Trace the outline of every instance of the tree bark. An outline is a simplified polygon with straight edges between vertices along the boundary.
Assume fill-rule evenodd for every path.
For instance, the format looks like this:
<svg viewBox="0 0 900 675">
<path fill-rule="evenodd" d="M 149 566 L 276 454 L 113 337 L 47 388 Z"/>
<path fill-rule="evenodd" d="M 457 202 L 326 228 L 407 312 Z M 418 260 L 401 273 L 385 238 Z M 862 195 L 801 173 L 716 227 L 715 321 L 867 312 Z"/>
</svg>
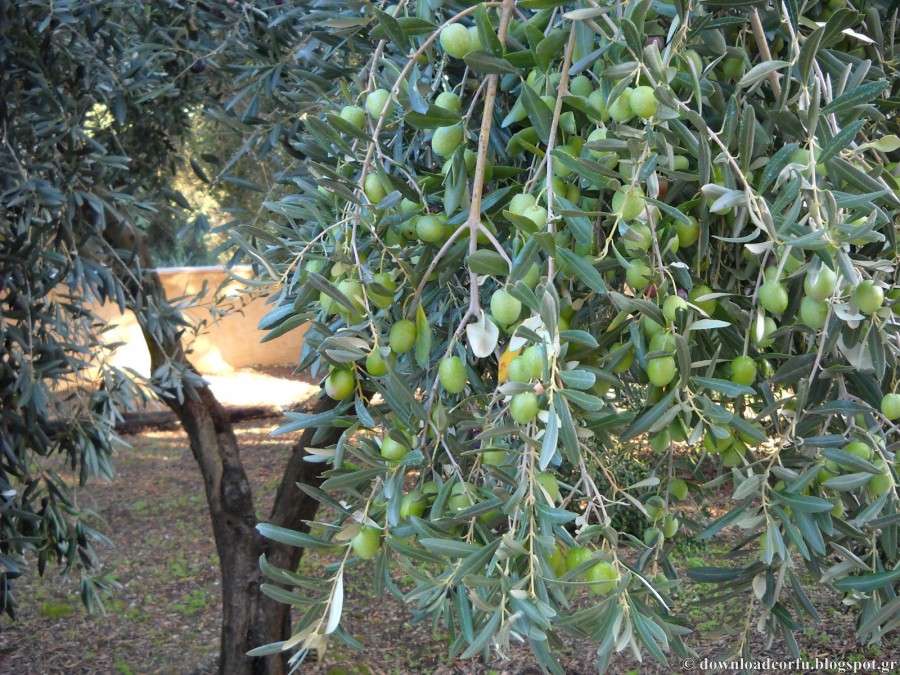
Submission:
<svg viewBox="0 0 900 675">
<path fill-rule="evenodd" d="M 264 539 L 255 529 L 258 522 L 250 484 L 240 458 L 240 450 L 231 421 L 212 391 L 200 381 L 192 384 L 182 379 L 183 391 L 169 385 L 159 395 L 177 416 L 187 436 L 202 476 L 220 564 L 223 604 L 219 672 L 225 675 L 280 675 L 287 671 L 287 654 L 254 659 L 245 655 L 253 648 L 287 639 L 290 635 L 290 608 L 265 596 L 260 589 L 264 580 L 258 560 L 263 553 L 272 564 L 295 571 L 304 550 Z M 184 353 L 179 325 L 159 330 L 159 322 L 150 319 L 166 302 L 165 292 L 142 237 L 136 229 L 127 225 L 110 227 L 105 234 L 107 240 L 119 253 L 132 252 L 128 263 L 118 256 L 111 265 L 129 292 L 129 304 L 142 328 L 150 354 L 152 372 L 167 364 L 177 367 L 191 379 L 197 374 Z M 298 482 L 319 485 L 321 465 L 304 461 L 305 449 L 311 442 L 315 429 L 305 430 L 295 444 L 278 490 L 269 523 L 301 530 L 308 529 L 302 521 L 314 518 L 318 503 L 295 487 Z M 319 400 L 316 412 L 324 411 L 335 404 L 329 400 Z M 342 430 L 333 430 L 327 443 L 336 442 Z"/>
<path fill-rule="evenodd" d="M 297 483 L 319 486 L 323 480 L 319 474 L 323 465 L 306 461 L 306 448 L 310 446 L 316 429 L 306 429 L 293 447 L 289 460 L 276 493 L 274 504 L 268 522 L 278 526 L 290 528 L 307 533 L 310 527 L 305 523 L 315 517 L 318 507 L 317 501 L 297 488 Z M 256 646 L 287 638 L 291 635 L 290 608 L 287 604 L 270 602 L 257 604 L 257 612 L 252 616 L 251 631 L 246 642 Z M 304 551 L 300 548 L 282 545 L 265 539 L 264 550 L 268 563 L 283 569 L 296 570 Z M 310 412 L 315 414 L 327 411 L 336 404 L 329 399 L 319 399 Z M 343 430 L 333 428 L 324 445 L 336 444 Z M 282 659 L 282 665 L 286 667 L 286 659 Z"/>
</svg>

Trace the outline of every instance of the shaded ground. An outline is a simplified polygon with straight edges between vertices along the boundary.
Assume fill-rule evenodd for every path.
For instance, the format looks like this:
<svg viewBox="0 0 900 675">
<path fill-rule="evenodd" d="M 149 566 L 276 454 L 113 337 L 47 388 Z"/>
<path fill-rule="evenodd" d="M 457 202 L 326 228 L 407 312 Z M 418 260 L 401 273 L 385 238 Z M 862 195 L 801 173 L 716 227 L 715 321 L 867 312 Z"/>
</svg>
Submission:
<svg viewBox="0 0 900 675">
<path fill-rule="evenodd" d="M 112 484 L 96 484 L 79 494 L 79 503 L 97 511 L 104 521 L 102 528 L 117 545 L 103 552 L 106 570 L 113 572 L 122 586 L 107 602 L 108 616 L 87 616 L 80 603 L 77 579 L 62 583 L 51 569 L 45 579 L 29 577 L 17 582 L 20 597 L 28 599 L 16 624 L 0 619 L 0 673 L 204 673 L 214 671 L 217 649 L 220 590 L 215 552 L 199 475 L 182 432 L 148 432 L 130 439 L 133 448 L 118 459 L 119 475 Z M 412 625 L 405 607 L 395 599 L 373 595 L 370 568 L 361 565 L 348 576 L 344 625 L 368 647 L 361 653 L 337 647 L 327 653 L 322 663 L 305 665 L 302 671 L 319 675 L 341 675 L 373 673 L 439 673 L 518 674 L 539 672 L 525 647 L 512 650 L 508 660 L 453 662 L 446 657 L 446 635 L 426 625 Z M 798 633 L 801 650 L 810 658 L 900 659 L 900 638 L 894 632 L 881 649 L 860 649 L 853 640 L 853 622 L 834 596 L 819 590 L 813 600 L 825 620 Z M 243 456 L 264 513 L 269 506 L 290 446 L 290 438 L 268 436 L 278 419 L 238 424 Z M 688 639 L 702 657 L 712 657 L 733 639 L 716 633 L 722 625 L 722 610 L 714 606 L 690 604 L 699 589 L 687 581 L 676 610 L 687 615 L 696 633 Z M 591 645 L 569 643 L 563 658 L 568 674 L 596 673 Z M 680 567 L 707 564 L 721 551 L 688 544 L 674 558 Z M 622 657 L 611 672 L 656 673 L 684 672 L 676 659 L 668 669 Z M 766 650 L 760 642 L 757 655 L 788 659 L 787 650 L 778 643 Z M 303 565 L 314 570 L 326 560 L 310 555 Z"/>
</svg>

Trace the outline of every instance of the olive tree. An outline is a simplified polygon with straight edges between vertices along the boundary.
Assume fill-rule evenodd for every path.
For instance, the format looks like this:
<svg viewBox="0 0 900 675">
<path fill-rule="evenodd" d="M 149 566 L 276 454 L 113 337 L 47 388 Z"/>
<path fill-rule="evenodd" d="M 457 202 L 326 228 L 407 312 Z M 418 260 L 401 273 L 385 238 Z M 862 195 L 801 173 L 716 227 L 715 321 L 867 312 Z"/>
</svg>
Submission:
<svg viewBox="0 0 900 675">
<path fill-rule="evenodd" d="M 442 622 L 451 636 L 450 653 L 466 659 L 525 639 L 545 671 L 562 672 L 555 653 L 563 633 L 595 642 L 600 671 L 625 647 L 658 660 L 691 653 L 685 622 L 670 610 L 682 580 L 668 557 L 686 529 L 701 539 L 731 536 L 740 561 L 687 571 L 708 593 L 708 602 L 728 603 L 732 653 L 750 656 L 749 631 L 759 626 L 799 656 L 793 632 L 818 613 L 808 595 L 809 583 L 829 585 L 856 611 L 858 639 L 876 641 L 900 622 L 896 468 L 897 417 L 896 220 L 898 212 L 895 12 L 859 1 L 804 2 L 507 0 L 474 4 L 400 1 L 397 5 L 355 5 L 313 17 L 356 73 L 342 82 L 342 96 L 305 115 L 302 148 L 310 160 L 289 197 L 266 204 L 279 234 L 246 249 L 267 270 L 280 299 L 264 325 L 279 335 L 308 320 L 302 364 L 320 376 L 329 412 L 289 415 L 283 430 L 337 428 L 339 441 L 314 443 L 308 460 L 322 466 L 324 483 L 298 487 L 325 507 L 313 534 L 262 524 L 266 537 L 333 556 L 326 581 L 262 560 L 261 569 L 274 583 L 263 590 L 302 612 L 291 639 L 259 647 L 255 653 L 291 652 L 296 663 L 331 637 L 356 644 L 342 626 L 345 572 L 373 560 L 376 588 L 408 602 L 416 616 Z M 621 484 L 611 460 L 623 446 L 652 448 L 652 475 L 636 484 Z M 682 509 L 714 488 L 731 496 L 724 515 L 708 523 L 682 517 Z M 645 518 L 642 537 L 610 527 L 612 508 L 633 509 Z"/>
<path fill-rule="evenodd" d="M 89 479 L 114 475 L 114 452 L 128 449 L 115 433 L 118 421 L 153 397 L 178 414 L 202 474 L 222 571 L 223 617 L 219 668 L 223 673 L 284 672 L 283 658 L 251 659 L 245 655 L 253 646 L 289 635 L 289 608 L 262 595 L 258 558 L 264 553 L 284 567 L 296 567 L 301 550 L 265 540 L 254 528 L 259 518 L 234 431 L 226 413 L 187 358 L 187 341 L 196 329 L 180 312 L 183 302 L 167 299 L 148 245 L 174 223 L 190 228 L 198 214 L 173 185 L 177 169 L 187 167 L 213 188 L 242 188 L 266 194 L 276 190 L 274 176 L 259 171 L 250 182 L 241 159 L 251 156 L 285 168 L 304 155 L 288 142 L 298 125 L 296 110 L 315 104 L 317 92 L 343 73 L 341 62 L 325 63 L 321 41 L 300 35 L 297 18 L 307 14 L 300 2 L 271 4 L 97 0 L 74 2 L 25 1 L 0 5 L 0 447 L 0 607 L 12 616 L 16 607 L 15 579 L 32 568 L 81 576 L 81 595 L 89 609 L 102 609 L 102 594 L 115 584 L 103 567 L 100 544 L 108 543 L 92 513 L 79 507 L 76 490 Z M 136 314 L 151 355 L 152 373 L 149 379 L 110 364 L 103 335 L 107 327 L 93 312 L 94 303 L 113 303 Z M 312 432 L 285 446 L 286 468 L 269 520 L 291 526 L 315 513 L 315 501 L 296 497 L 295 482 L 315 482 L 317 470 L 302 460 Z M 236 153 L 224 157 L 217 146 L 197 156 L 182 156 L 199 114 L 241 140 Z M 307 95 L 279 99 L 279 91 L 300 81 Z M 250 227 L 253 215 L 234 214 Z"/>
</svg>

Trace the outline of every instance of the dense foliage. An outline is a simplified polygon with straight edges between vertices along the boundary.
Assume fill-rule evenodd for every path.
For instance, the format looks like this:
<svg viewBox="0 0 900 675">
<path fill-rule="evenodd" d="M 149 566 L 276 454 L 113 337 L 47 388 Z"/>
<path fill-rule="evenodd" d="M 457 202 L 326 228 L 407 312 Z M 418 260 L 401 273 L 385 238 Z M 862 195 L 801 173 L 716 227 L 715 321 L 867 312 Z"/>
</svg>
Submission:
<svg viewBox="0 0 900 675">
<path fill-rule="evenodd" d="M 187 389 L 196 380 L 181 364 L 165 364 L 148 381 L 109 364 L 103 336 L 107 326 L 92 313 L 96 302 L 110 302 L 137 312 L 152 346 L 188 339 L 194 329 L 179 312 L 180 306 L 152 293 L 144 283 L 155 271 L 140 253 L 144 236 L 152 246 L 179 238 L 179 230 L 201 234 L 209 224 L 173 185 L 173 176 L 186 170 L 216 188 L 265 192 L 275 179 L 251 183 L 241 177 L 254 137 L 244 120 L 259 111 L 251 99 L 245 107 L 234 96 L 254 54 L 282 58 L 275 39 L 285 48 L 297 44 L 297 33 L 290 22 L 277 31 L 232 4 L 222 9 L 197 2 L 181 8 L 168 1 L 141 3 L 111 1 L 57 2 L 29 0 L 0 4 L 0 401 L 0 607 L 12 614 L 16 605 L 8 581 L 23 573 L 33 553 L 39 573 L 57 563 L 63 573 L 82 571 L 82 595 L 89 608 L 99 605 L 98 589 L 108 588 L 113 580 L 100 573 L 94 544 L 105 541 L 91 513 L 77 507 L 77 485 L 95 476 L 110 477 L 114 450 L 125 448 L 113 430 L 124 414 L 141 406 L 148 395 Z M 210 147 L 200 156 L 200 138 L 190 144 L 196 155 L 184 158 L 185 138 L 197 125 L 200 115 L 208 146 L 227 131 L 231 142 Z"/>
<path fill-rule="evenodd" d="M 860 640 L 876 640 L 900 621 L 895 450 L 897 326 L 896 221 L 898 214 L 895 12 L 863 2 L 697 2 L 514 0 L 467 5 L 421 1 L 392 5 L 312 6 L 309 33 L 331 62 L 357 67 L 338 100 L 303 116 L 302 136 L 291 144 L 308 156 L 307 173 L 290 176 L 296 194 L 268 203 L 273 229 L 242 246 L 270 273 L 280 298 L 264 325 L 276 336 L 310 320 L 301 366 L 312 367 L 337 407 L 319 415 L 292 414 L 284 429 L 346 427 L 339 443 L 310 450 L 326 471 L 322 487 L 299 486 L 328 507 L 314 535 L 260 526 L 273 539 L 334 552 L 328 583 L 261 563 L 267 576 L 298 591 L 266 590 L 303 610 L 293 638 L 257 651 L 294 650 L 297 660 L 332 636 L 354 643 L 341 626 L 344 570 L 372 558 L 377 588 L 409 602 L 416 617 L 443 623 L 452 635 L 451 653 L 466 658 L 525 639 L 546 671 L 561 671 L 553 654 L 562 632 L 595 641 L 601 672 L 614 652 L 627 648 L 663 661 L 668 651 L 688 655 L 683 621 L 668 611 L 680 580 L 666 558 L 680 533 L 681 506 L 715 487 L 733 494 L 727 513 L 713 522 L 692 524 L 701 539 L 736 533 L 741 562 L 689 572 L 696 581 L 711 583 L 710 600 L 734 606 L 732 650 L 749 656 L 748 632 L 759 626 L 798 652 L 791 633 L 816 614 L 800 567 L 841 593 L 857 613 Z M 615 460 L 629 444 L 650 442 L 652 477 L 631 486 L 616 480 Z M 642 537 L 611 527 L 609 509 L 625 505 L 644 517 Z M 390 572 L 399 567 L 414 581 L 400 588 Z M 572 597 L 586 591 L 590 601 L 573 610 Z"/>
<path fill-rule="evenodd" d="M 130 374 L 107 364 L 101 326 L 88 304 L 92 298 L 127 305 L 123 287 L 109 264 L 121 254 L 104 243 L 104 229 L 119 226 L 136 214 L 153 212 L 160 202 L 161 170 L 166 168 L 186 112 L 179 106 L 156 106 L 156 114 L 146 115 L 140 99 L 183 70 L 172 45 L 144 46 L 146 37 L 155 32 L 162 41 L 167 30 L 158 13 L 130 11 L 131 3 L 105 2 L 65 3 L 49 13 L 45 2 L 5 3 L 0 9 L 0 250 L 2 336 L 0 493 L 3 497 L 0 512 L 0 605 L 10 613 L 15 606 L 6 580 L 19 575 L 26 551 L 35 552 L 41 573 L 49 561 L 56 561 L 66 569 L 94 570 L 97 560 L 92 545 L 105 539 L 93 528 L 90 513 L 78 510 L 57 457 L 61 456 L 82 483 L 92 476 L 112 476 L 110 458 L 116 446 L 115 421 L 144 398 Z M 109 581 L 85 573 L 81 592 L 89 607 L 97 603 L 96 589 Z"/>
</svg>

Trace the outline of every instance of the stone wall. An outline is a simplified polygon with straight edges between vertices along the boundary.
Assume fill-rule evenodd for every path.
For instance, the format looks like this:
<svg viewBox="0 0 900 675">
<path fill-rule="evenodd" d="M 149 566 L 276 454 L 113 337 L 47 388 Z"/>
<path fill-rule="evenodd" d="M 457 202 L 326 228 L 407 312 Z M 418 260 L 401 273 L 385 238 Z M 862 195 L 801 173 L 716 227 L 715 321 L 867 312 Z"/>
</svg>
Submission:
<svg viewBox="0 0 900 675">
<path fill-rule="evenodd" d="M 196 338 L 186 337 L 186 344 L 190 359 L 202 374 L 225 373 L 252 366 L 297 365 L 306 327 L 300 327 L 270 342 L 260 343 L 265 333 L 258 328 L 259 321 L 272 307 L 266 303 L 266 298 L 250 293 L 245 285 L 235 280 L 221 267 L 185 267 L 181 268 L 162 268 L 158 270 L 170 302 L 176 302 L 178 298 L 195 295 L 206 286 L 207 292 L 201 303 L 211 304 L 216 291 L 227 299 L 223 308 L 229 304 L 241 310 L 217 319 L 205 305 L 186 311 L 186 315 L 201 328 Z M 117 365 L 132 368 L 144 375 L 149 375 L 149 354 L 139 327 L 132 312 L 122 315 L 114 304 L 96 308 L 97 314 L 110 323 L 112 328 L 105 335 L 106 343 L 120 343 L 112 360 Z M 239 277 L 252 277 L 252 271 L 248 266 L 231 270 Z"/>
</svg>

